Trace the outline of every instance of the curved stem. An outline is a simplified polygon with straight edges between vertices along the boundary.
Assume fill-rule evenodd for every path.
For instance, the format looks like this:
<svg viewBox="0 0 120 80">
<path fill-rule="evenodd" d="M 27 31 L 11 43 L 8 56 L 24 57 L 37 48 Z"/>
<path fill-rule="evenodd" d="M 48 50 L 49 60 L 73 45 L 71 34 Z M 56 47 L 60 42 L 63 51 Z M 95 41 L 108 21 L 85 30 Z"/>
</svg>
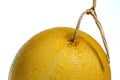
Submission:
<svg viewBox="0 0 120 80">
<path fill-rule="evenodd" d="M 75 40 L 77 37 L 80 26 L 81 21 L 84 15 L 87 14 L 89 15 L 90 13 L 94 19 L 99 30 L 102 38 L 103 42 L 107 55 L 108 63 L 110 63 L 109 51 L 107 43 L 103 29 L 101 24 L 98 19 L 95 11 L 96 1 L 97 0 L 94 0 L 93 5 L 93 7 L 84 11 L 80 16 L 78 20 L 78 22 L 76 26 L 75 32 L 73 38 L 74 43 L 75 41 Z"/>
<path fill-rule="evenodd" d="M 87 12 L 87 10 L 83 12 L 80 16 L 77 23 L 74 36 L 73 37 L 73 41 L 75 41 L 76 37 L 77 37 L 80 25 L 81 21 L 83 17 Z"/>
<path fill-rule="evenodd" d="M 91 13 L 90 13 L 93 17 L 96 23 L 96 25 L 97 25 L 101 35 L 105 49 L 107 54 L 108 62 L 109 63 L 110 63 L 109 50 L 107 42 L 105 36 L 104 31 L 101 24 L 98 19 L 96 15 L 96 12 L 92 10 L 91 9 Z"/>
</svg>

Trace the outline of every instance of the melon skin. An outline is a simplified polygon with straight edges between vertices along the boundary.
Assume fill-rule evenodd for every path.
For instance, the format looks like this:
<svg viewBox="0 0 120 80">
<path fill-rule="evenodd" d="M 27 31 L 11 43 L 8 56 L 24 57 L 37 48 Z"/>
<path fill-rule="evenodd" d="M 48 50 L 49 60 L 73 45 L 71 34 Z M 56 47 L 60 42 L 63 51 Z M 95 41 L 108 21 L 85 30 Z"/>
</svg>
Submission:
<svg viewBox="0 0 120 80">
<path fill-rule="evenodd" d="M 78 35 L 76 40 L 75 43 L 71 42 L 72 39 L 74 34 L 74 29 L 66 27 L 55 27 L 57 28 L 52 28 L 41 32 L 37 34 L 27 41 L 21 48 L 18 52 L 14 60 L 10 70 L 8 80 L 111 80 L 111 76 L 110 67 L 107 60 L 107 57 L 104 51 L 97 41 L 90 36 L 86 33 L 81 31 L 78 32 Z"/>
</svg>

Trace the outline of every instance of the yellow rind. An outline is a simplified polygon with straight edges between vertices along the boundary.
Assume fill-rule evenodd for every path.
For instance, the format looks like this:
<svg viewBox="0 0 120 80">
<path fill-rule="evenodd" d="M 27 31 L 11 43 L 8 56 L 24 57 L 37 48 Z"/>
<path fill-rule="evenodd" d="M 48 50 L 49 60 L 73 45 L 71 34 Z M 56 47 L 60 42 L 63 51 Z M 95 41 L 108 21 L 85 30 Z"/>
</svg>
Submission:
<svg viewBox="0 0 120 80">
<path fill-rule="evenodd" d="M 105 53 L 97 41 L 87 34 L 81 31 L 78 32 L 78 35 L 76 40 L 77 44 L 73 45 L 71 45 L 71 40 L 73 37 L 74 33 L 74 29 L 66 27 L 58 27 L 50 29 L 41 32 L 37 34 L 25 43 L 19 51 L 15 58 L 11 68 L 9 76 L 9 80 L 111 80 L 111 76 L 110 67 L 107 61 L 107 58 Z"/>
</svg>

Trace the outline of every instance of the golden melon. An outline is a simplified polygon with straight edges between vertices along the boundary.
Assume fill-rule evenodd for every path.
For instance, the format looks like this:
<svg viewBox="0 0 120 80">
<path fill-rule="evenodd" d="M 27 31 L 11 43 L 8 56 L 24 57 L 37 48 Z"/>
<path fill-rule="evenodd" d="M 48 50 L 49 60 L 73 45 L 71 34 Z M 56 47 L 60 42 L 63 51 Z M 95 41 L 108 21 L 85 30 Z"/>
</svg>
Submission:
<svg viewBox="0 0 120 80">
<path fill-rule="evenodd" d="M 109 64 L 108 65 L 107 57 L 105 53 L 101 47 L 97 42 L 97 41 L 87 34 L 81 31 L 78 32 L 78 35 L 76 41 L 74 42 L 71 41 L 73 37 L 74 33 L 74 29 L 65 27 L 58 27 L 50 29 L 41 32 L 37 34 L 33 37 L 27 42 L 25 43 L 19 51 L 15 58 L 10 71 L 9 76 L 9 80 L 111 80 L 111 76 Z"/>
</svg>

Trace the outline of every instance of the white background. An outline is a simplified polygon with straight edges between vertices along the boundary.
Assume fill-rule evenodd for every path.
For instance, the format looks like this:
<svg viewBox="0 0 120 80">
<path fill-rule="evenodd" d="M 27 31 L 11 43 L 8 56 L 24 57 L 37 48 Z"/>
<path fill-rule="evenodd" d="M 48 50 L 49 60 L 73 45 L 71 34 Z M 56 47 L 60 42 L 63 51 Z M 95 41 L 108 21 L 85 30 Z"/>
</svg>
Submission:
<svg viewBox="0 0 120 80">
<path fill-rule="evenodd" d="M 92 0 L 0 0 L 0 80 L 7 80 L 10 67 L 13 60 L 17 52 L 22 45 L 30 38 L 37 33 L 46 29 L 58 26 L 67 26 L 75 28 L 78 18 L 82 12 L 86 9 L 91 7 L 92 3 Z M 99 19 L 104 29 L 109 47 L 111 64 L 110 63 L 112 74 L 112 80 L 120 80 L 120 35 L 119 37 L 120 31 L 120 24 L 119 26 L 120 18 L 120 5 L 119 7 L 120 1 L 118 0 L 97 0 L 97 5 L 96 9 L 98 16 Z M 98 30 L 91 16 L 85 16 L 81 24 L 81 28 L 80 29 L 88 33 L 94 37 L 103 47 L 102 42 L 102 41 Z"/>
</svg>

